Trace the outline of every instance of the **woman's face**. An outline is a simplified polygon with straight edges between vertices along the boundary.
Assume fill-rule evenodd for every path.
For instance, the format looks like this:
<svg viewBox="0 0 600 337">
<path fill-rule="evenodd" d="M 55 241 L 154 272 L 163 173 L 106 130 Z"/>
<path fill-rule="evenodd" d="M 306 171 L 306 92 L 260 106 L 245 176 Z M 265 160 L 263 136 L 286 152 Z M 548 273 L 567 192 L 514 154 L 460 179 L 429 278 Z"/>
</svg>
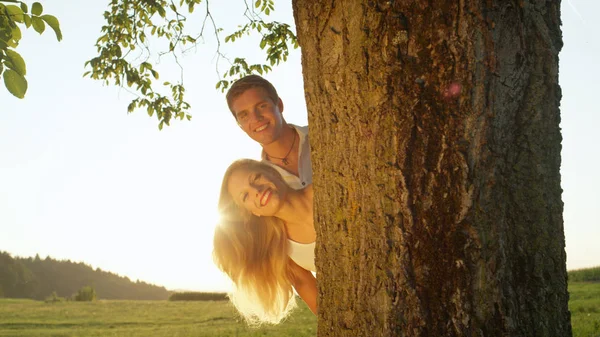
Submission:
<svg viewBox="0 0 600 337">
<path fill-rule="evenodd" d="M 235 203 L 257 216 L 274 216 L 283 204 L 284 199 L 287 186 L 282 179 L 271 172 L 260 167 L 254 168 L 243 167 L 235 170 L 231 175 L 228 182 L 228 190 Z"/>
</svg>

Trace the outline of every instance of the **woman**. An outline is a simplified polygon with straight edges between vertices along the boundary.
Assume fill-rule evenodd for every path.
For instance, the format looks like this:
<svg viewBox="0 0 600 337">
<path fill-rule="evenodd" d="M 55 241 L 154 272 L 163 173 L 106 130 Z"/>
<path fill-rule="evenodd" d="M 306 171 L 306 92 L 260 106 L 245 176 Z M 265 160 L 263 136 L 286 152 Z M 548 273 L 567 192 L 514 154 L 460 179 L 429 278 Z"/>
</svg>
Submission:
<svg viewBox="0 0 600 337">
<path fill-rule="evenodd" d="M 235 161 L 227 170 L 223 179 L 219 203 L 221 218 L 220 223 L 215 230 L 213 255 L 217 266 L 231 278 L 234 283 L 235 288 L 230 297 L 235 306 L 249 323 L 254 324 L 263 322 L 278 323 L 285 317 L 295 305 L 292 286 L 316 315 L 316 280 L 311 271 L 315 271 L 314 262 L 314 245 L 316 238 L 313 220 L 313 194 L 312 185 L 298 191 L 287 186 L 278 172 L 268 164 L 248 159 Z"/>
</svg>

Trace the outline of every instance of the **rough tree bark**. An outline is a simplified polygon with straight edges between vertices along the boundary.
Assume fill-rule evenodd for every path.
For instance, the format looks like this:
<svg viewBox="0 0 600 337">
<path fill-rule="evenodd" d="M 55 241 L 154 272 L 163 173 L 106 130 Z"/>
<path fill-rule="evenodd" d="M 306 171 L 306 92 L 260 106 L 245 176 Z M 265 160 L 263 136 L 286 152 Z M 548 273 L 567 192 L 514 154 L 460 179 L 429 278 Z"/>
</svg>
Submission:
<svg viewBox="0 0 600 337">
<path fill-rule="evenodd" d="M 314 170 L 316 219 L 318 236 L 317 259 L 319 291 L 319 336 L 570 336 L 560 178 L 559 174 L 561 142 L 559 123 L 558 53 L 562 45 L 560 27 L 560 1 L 528 0 L 368 0 L 294 0 L 294 14 L 301 48 Z"/>
</svg>

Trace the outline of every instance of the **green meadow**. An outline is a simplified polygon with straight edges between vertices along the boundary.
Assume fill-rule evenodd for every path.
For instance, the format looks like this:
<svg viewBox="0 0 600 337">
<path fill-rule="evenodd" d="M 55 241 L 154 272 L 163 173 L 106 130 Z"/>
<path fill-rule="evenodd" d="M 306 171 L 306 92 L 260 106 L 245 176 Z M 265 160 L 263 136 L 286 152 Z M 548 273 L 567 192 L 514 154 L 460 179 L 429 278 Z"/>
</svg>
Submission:
<svg viewBox="0 0 600 337">
<path fill-rule="evenodd" d="M 233 308 L 227 301 L 122 301 L 70 302 L 46 303 L 42 301 L 5 299 L 0 299 L 0 336 L 45 337 L 117 337 L 134 337 L 235 336 L 316 336 L 316 318 L 303 303 L 283 324 L 276 326 L 265 326 L 257 328 L 249 328 L 237 318 Z"/>
<path fill-rule="evenodd" d="M 569 301 L 569 308 L 571 312 L 571 319 L 574 337 L 600 337 L 600 282 L 571 282 L 569 285 L 570 300 Z"/>
<path fill-rule="evenodd" d="M 187 302 L 153 301 L 124 301 L 68 302 L 46 303 L 41 301 L 9 299 L 0 299 L 0 336 L 45 337 L 86 337 L 105 336 L 134 337 L 221 336 L 316 336 L 316 319 L 304 304 L 300 303 L 299 307 L 290 318 L 280 325 L 249 328 L 237 317 L 231 305 L 225 301 L 191 301 Z M 572 312 L 573 337 L 600 337 L 600 282 L 571 282 L 569 286 L 570 296 L 569 308 Z"/>
</svg>

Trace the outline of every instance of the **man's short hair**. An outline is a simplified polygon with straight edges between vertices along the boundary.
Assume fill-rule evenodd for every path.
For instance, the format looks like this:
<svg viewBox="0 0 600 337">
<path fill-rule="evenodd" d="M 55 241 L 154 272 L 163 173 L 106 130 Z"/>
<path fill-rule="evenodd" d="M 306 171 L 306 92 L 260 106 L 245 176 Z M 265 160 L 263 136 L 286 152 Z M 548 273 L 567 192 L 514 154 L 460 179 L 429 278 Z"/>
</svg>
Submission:
<svg viewBox="0 0 600 337">
<path fill-rule="evenodd" d="M 273 101 L 276 105 L 278 103 L 279 97 L 275 88 L 270 82 L 258 75 L 248 75 L 234 82 L 226 94 L 226 98 L 228 106 L 234 117 L 237 120 L 235 113 L 232 108 L 233 101 L 246 91 L 252 88 L 262 88 L 266 90 L 268 95 Z"/>
</svg>

